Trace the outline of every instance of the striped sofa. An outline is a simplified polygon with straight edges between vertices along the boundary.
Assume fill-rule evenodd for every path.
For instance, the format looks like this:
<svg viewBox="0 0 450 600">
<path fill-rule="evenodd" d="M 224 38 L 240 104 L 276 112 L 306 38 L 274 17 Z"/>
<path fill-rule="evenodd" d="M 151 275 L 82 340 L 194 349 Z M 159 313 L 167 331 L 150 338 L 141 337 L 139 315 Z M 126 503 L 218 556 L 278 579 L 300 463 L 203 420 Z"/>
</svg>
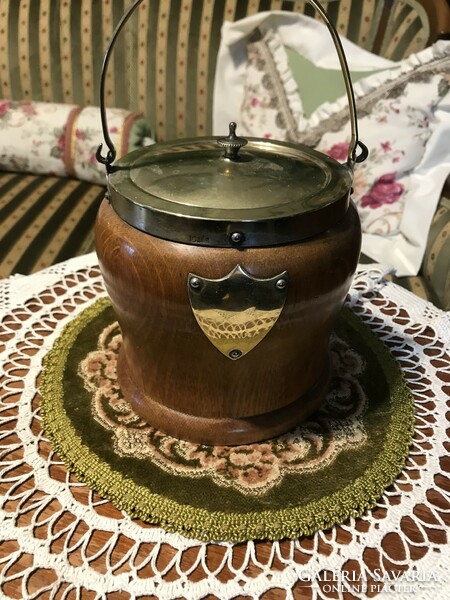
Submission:
<svg viewBox="0 0 450 600">
<path fill-rule="evenodd" d="M 157 140 L 211 134 L 212 95 L 216 57 L 219 45 L 221 24 L 225 20 L 235 20 L 259 11 L 272 9 L 294 11 L 316 16 L 310 4 L 303 0 L 145 0 L 128 23 L 116 46 L 106 81 L 106 102 L 108 106 L 125 108 L 144 113 Z M 78 104 L 82 106 L 98 104 L 99 84 L 103 53 L 114 27 L 132 0 L 0 0 L 0 98 Z M 4 277 L 16 272 L 29 273 L 93 249 L 93 227 L 96 211 L 104 195 L 104 186 L 70 178 L 0 171 L 0 276 Z M 334 0 L 322 3 L 340 33 L 363 47 L 396 61 L 423 48 L 443 33 L 450 31 L 448 0 Z M 440 306 L 450 308 L 450 277 L 448 272 L 450 247 L 450 194 L 443 195 L 434 219 L 421 272 L 418 277 L 402 279 L 401 283 Z"/>
</svg>

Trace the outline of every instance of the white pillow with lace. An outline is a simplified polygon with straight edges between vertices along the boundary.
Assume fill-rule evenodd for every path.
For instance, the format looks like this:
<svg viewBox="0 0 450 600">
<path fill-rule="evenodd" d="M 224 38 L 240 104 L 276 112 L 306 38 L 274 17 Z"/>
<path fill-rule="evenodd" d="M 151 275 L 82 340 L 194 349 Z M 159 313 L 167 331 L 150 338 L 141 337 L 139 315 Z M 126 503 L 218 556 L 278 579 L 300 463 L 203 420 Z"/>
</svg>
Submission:
<svg viewBox="0 0 450 600">
<path fill-rule="evenodd" d="M 360 139 L 369 147 L 369 158 L 363 163 L 356 165 L 353 197 L 361 217 L 363 233 L 363 252 L 375 260 L 392 265 L 399 275 L 415 275 L 419 271 L 426 245 L 429 228 L 446 178 L 450 170 L 450 42 L 442 41 L 399 63 L 386 62 L 386 69 L 380 71 L 380 64 L 375 56 L 371 69 L 377 72 L 359 80 L 354 86 L 358 110 Z M 240 117 L 232 119 L 239 122 L 239 135 L 271 138 L 306 144 L 343 162 L 346 158 L 350 133 L 348 103 L 345 95 L 334 102 L 325 102 L 306 117 L 297 84 L 291 72 L 283 40 L 278 30 L 269 27 L 266 20 L 258 31 L 246 32 L 247 61 L 241 81 L 242 87 Z M 316 45 L 319 56 L 333 54 L 334 47 L 326 27 L 319 23 L 314 23 L 315 33 L 322 27 L 323 39 Z M 362 55 L 356 68 L 369 64 L 368 52 L 361 50 Z M 349 48 L 355 68 L 354 54 L 360 49 L 346 40 L 344 46 Z M 317 60 L 318 66 L 330 67 L 330 61 Z M 307 58 L 313 60 L 311 52 Z"/>
</svg>

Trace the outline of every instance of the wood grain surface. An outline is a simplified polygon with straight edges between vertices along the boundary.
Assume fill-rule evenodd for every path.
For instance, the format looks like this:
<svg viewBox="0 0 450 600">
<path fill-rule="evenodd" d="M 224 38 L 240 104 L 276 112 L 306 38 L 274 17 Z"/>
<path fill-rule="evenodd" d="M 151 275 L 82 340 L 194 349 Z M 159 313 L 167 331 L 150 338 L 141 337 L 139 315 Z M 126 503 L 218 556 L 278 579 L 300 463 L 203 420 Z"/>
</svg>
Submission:
<svg viewBox="0 0 450 600">
<path fill-rule="evenodd" d="M 241 427 L 245 429 L 247 418 L 275 412 L 296 402 L 305 418 L 317 407 L 317 398 L 309 392 L 322 381 L 326 372 L 329 336 L 350 284 L 358 260 L 361 236 L 358 214 L 352 204 L 342 221 L 322 234 L 296 244 L 265 248 L 227 249 L 181 244 L 157 238 L 132 227 L 119 218 L 108 202 L 104 201 L 97 216 L 96 245 L 101 271 L 123 334 L 121 377 L 127 370 L 126 394 L 133 407 L 144 419 L 169 433 L 195 441 L 233 444 L 232 430 L 226 429 L 230 419 L 241 419 Z M 287 298 L 279 319 L 268 334 L 254 349 L 237 361 L 232 361 L 220 353 L 205 336 L 196 321 L 189 302 L 187 286 L 189 273 L 212 279 L 223 278 L 238 265 L 256 278 L 271 278 L 287 269 L 289 276 Z M 171 410 L 173 419 L 152 421 L 152 408 L 156 403 Z M 213 432 L 210 426 L 201 427 L 199 418 L 223 420 L 222 426 Z M 174 424 L 176 413 L 195 418 L 180 429 L 180 419 Z M 298 421 L 298 413 L 293 409 L 286 430 Z M 259 429 L 260 440 L 272 435 L 272 423 L 266 431 Z M 242 443 L 243 437 L 239 434 L 234 443 Z"/>
</svg>

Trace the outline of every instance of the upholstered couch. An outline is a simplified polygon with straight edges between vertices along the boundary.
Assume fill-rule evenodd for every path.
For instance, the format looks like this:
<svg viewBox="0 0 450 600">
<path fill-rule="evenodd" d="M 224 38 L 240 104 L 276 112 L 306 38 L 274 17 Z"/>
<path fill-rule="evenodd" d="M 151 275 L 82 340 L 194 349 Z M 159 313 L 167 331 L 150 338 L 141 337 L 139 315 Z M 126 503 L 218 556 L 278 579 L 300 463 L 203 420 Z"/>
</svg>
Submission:
<svg viewBox="0 0 450 600">
<path fill-rule="evenodd" d="M 121 107 L 144 115 L 156 141 L 212 134 L 212 96 L 221 25 L 224 20 L 234 21 L 256 12 L 273 9 L 299 12 L 315 17 L 313 7 L 301 0 L 145 0 L 131 19 L 117 43 L 106 81 L 106 104 L 110 107 Z M 8 101 L 61 103 L 81 106 L 98 105 L 100 75 L 103 53 L 115 25 L 131 0 L 3 0 L 0 4 L 0 97 Z M 93 229 L 96 212 L 105 192 L 103 184 L 82 180 L 69 169 L 65 177 L 49 173 L 28 173 L 21 169 L 19 161 L 13 170 L 0 170 L 0 276 L 4 277 L 14 273 L 29 273 L 94 249 Z M 450 11 L 447 0 L 341 0 L 322 3 L 340 33 L 367 50 L 395 60 L 422 49 L 450 30 Z M 400 283 L 445 308 L 450 308 L 449 254 L 450 192 L 445 189 L 434 217 L 421 270 L 418 276 L 402 278 Z M 0 142 L 2 134 L 0 105 Z"/>
</svg>

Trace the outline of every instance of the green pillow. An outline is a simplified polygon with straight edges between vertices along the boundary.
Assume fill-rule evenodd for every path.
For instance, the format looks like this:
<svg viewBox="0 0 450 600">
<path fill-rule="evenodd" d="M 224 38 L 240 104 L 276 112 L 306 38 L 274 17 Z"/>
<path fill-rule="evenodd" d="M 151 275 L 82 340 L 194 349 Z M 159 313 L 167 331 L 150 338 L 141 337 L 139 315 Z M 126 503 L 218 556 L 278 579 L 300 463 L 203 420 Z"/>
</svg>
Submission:
<svg viewBox="0 0 450 600">
<path fill-rule="evenodd" d="M 305 117 L 309 118 L 314 111 L 325 102 L 332 103 L 345 94 L 345 88 L 343 76 L 341 70 L 337 69 L 330 69 L 319 67 L 309 60 L 290 48 L 285 46 L 285 50 L 288 58 L 288 63 L 293 77 L 297 85 L 302 102 Z M 351 79 L 353 84 L 359 80 L 367 76 L 377 72 L 384 71 L 385 69 L 378 70 L 351 71 Z"/>
</svg>

